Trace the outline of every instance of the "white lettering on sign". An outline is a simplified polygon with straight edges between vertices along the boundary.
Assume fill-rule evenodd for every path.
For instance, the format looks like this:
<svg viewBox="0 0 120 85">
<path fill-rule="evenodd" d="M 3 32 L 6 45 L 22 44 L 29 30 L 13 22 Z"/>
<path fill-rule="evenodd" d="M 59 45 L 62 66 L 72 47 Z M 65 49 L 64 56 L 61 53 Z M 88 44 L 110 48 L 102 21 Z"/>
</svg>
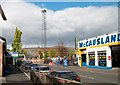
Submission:
<svg viewBox="0 0 120 85">
<path fill-rule="evenodd" d="M 92 39 L 85 40 L 78 42 L 79 49 L 80 48 L 85 47 L 94 46 L 98 45 L 111 43 L 116 42 L 120 42 L 120 33 L 113 33 L 115 34 L 110 34 L 101 36 L 94 38 L 90 38 Z"/>
</svg>

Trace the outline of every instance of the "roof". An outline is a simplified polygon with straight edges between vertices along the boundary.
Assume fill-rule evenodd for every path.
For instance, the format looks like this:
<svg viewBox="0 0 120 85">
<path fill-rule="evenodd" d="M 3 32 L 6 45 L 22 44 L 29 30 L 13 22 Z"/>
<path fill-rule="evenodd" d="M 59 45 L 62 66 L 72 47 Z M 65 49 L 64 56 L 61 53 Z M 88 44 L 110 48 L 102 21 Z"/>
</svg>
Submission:
<svg viewBox="0 0 120 85">
<path fill-rule="evenodd" d="M 74 72 L 72 71 L 56 71 L 55 72 L 61 73 L 70 72 Z"/>
<path fill-rule="evenodd" d="M 42 67 L 50 67 L 48 66 L 39 66 Z"/>
</svg>

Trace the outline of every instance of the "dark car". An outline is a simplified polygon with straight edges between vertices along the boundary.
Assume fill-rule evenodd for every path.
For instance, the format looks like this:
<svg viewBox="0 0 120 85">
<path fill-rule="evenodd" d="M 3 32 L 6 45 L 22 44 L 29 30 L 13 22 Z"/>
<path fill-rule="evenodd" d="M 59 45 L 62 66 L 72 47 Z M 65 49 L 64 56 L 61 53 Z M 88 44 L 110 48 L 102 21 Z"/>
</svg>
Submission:
<svg viewBox="0 0 120 85">
<path fill-rule="evenodd" d="M 81 82 L 80 78 L 75 72 L 71 71 L 54 71 L 52 72 L 48 75 L 46 76 L 54 83 L 65 83 L 66 82 L 65 79 L 72 81 L 72 80 L 77 82 Z"/>
<path fill-rule="evenodd" d="M 28 72 L 29 71 L 33 70 L 38 67 L 39 67 L 39 64 L 28 64 L 27 67 Z"/>
<path fill-rule="evenodd" d="M 26 70 L 27 70 L 27 65 L 32 64 L 32 62 L 30 61 L 26 61 L 22 62 L 22 63 L 21 67 Z"/>
</svg>

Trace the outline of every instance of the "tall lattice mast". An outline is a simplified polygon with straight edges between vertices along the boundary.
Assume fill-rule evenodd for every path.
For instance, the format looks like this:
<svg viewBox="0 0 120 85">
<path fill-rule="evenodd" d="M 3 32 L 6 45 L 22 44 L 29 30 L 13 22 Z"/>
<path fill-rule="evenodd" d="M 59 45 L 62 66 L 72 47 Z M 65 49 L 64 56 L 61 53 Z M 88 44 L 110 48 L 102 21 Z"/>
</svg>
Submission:
<svg viewBox="0 0 120 85">
<path fill-rule="evenodd" d="M 47 40 L 47 36 L 46 29 L 47 31 L 46 24 L 46 13 L 47 11 L 46 10 L 42 10 L 42 46 L 44 50 L 46 49 L 47 45 L 47 41 L 46 38 Z"/>
</svg>

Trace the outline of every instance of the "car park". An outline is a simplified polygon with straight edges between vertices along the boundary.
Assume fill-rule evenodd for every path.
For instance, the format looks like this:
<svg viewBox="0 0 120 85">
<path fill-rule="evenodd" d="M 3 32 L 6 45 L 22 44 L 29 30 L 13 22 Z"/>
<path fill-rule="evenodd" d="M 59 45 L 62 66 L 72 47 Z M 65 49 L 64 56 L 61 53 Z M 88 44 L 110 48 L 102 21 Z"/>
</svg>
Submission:
<svg viewBox="0 0 120 85">
<path fill-rule="evenodd" d="M 65 83 L 66 81 L 70 81 L 81 82 L 80 78 L 75 72 L 71 71 L 54 71 L 47 75 L 47 76 L 50 80 L 50 82 L 51 80 L 53 84 L 56 83 Z"/>
</svg>

